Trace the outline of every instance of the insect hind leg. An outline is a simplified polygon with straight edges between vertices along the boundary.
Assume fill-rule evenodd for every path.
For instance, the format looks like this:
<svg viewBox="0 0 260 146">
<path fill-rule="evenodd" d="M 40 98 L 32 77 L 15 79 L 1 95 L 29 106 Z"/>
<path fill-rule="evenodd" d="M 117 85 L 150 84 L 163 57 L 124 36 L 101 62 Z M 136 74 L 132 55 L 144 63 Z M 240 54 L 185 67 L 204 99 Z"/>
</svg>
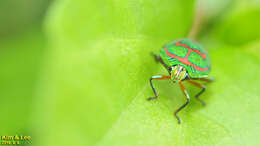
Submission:
<svg viewBox="0 0 260 146">
<path fill-rule="evenodd" d="M 200 96 L 200 95 L 205 92 L 206 88 L 206 86 L 198 83 L 191 80 L 187 80 L 188 82 L 202 89 L 199 93 L 195 95 L 195 97 L 198 101 L 202 103 L 202 105 L 204 105 L 205 107 L 206 103 L 198 97 Z"/>
</svg>

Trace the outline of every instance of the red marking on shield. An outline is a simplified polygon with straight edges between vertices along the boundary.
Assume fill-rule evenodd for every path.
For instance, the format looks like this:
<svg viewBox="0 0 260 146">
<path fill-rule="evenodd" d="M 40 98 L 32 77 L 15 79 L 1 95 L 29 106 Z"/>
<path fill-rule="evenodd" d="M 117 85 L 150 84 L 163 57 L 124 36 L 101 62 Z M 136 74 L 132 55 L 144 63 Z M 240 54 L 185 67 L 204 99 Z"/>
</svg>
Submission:
<svg viewBox="0 0 260 146">
<path fill-rule="evenodd" d="M 174 58 L 178 59 L 179 61 L 187 65 L 189 65 L 195 68 L 196 70 L 201 71 L 207 71 L 208 70 L 208 66 L 207 68 L 202 68 L 193 64 L 189 61 L 188 62 L 187 56 L 187 54 L 185 58 L 180 58 L 182 57 L 177 56 L 174 54 L 170 53 L 167 49 L 168 48 L 164 48 L 165 51 L 168 56 Z"/>
<path fill-rule="evenodd" d="M 192 48 L 185 44 L 181 44 L 180 41 L 178 41 L 174 44 L 177 46 L 181 46 L 186 48 L 190 50 L 189 51 L 186 56 L 188 59 L 188 55 L 189 56 L 191 52 L 195 52 L 199 55 L 204 59 L 206 59 L 206 54 L 205 53 L 201 53 L 199 50 Z"/>
</svg>

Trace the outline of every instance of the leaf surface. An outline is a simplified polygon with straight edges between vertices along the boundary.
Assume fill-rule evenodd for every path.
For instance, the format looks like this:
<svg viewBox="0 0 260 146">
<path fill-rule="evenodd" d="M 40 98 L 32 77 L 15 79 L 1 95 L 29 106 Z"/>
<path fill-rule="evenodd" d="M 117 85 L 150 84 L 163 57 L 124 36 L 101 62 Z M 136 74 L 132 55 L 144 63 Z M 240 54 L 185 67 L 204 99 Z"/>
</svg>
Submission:
<svg viewBox="0 0 260 146">
<path fill-rule="evenodd" d="M 200 97 L 207 102 L 207 106 L 203 107 L 193 98 L 188 107 L 181 111 L 179 115 L 183 122 L 180 126 L 173 115 L 173 111 L 185 102 L 184 96 L 177 85 L 169 81 L 159 81 L 155 83 L 161 97 L 156 101 L 147 102 L 146 98 L 154 95 L 149 85 L 149 78 L 153 75 L 167 73 L 161 65 L 156 63 L 150 53 L 158 51 L 169 40 L 185 37 L 191 24 L 193 9 L 193 1 L 170 0 L 141 1 L 137 0 L 121 1 L 114 0 L 100 1 L 66 0 L 68 1 L 57 1 L 53 6 L 49 14 L 46 27 L 50 41 L 50 47 L 45 78 L 47 78 L 43 83 L 43 90 L 38 94 L 42 96 L 41 107 L 45 108 L 42 125 L 47 128 L 42 131 L 43 138 L 50 140 L 41 145 L 95 145 L 99 146 L 134 145 L 231 145 L 256 145 L 260 143 L 256 140 L 260 135 L 258 131 L 260 130 L 259 121 L 260 100 L 259 83 L 260 63 L 258 59 L 252 57 L 251 53 L 242 48 L 238 49 L 226 44 L 215 45 L 204 39 L 205 46 L 211 55 L 213 68 L 211 75 L 217 81 L 209 85 L 207 91 Z M 192 97 L 199 92 L 198 88 L 185 84 Z"/>
</svg>

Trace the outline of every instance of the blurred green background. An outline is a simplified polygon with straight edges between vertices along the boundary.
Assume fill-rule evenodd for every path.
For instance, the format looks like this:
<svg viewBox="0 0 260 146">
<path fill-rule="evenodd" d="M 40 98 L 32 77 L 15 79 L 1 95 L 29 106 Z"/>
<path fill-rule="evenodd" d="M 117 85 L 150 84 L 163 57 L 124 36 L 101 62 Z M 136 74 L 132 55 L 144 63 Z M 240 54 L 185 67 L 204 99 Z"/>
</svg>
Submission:
<svg viewBox="0 0 260 146">
<path fill-rule="evenodd" d="M 32 135 L 32 144 L 21 144 L 40 146 L 52 145 L 56 146 L 73 145 L 119 146 L 152 145 L 156 146 L 213 145 L 228 145 L 255 146 L 260 145 L 258 138 L 260 134 L 260 48 L 260 0 L 128 0 L 123 1 L 115 0 L 0 0 L 0 92 L 1 106 L 0 135 Z M 212 60 L 212 71 L 211 76 L 217 80 L 208 86 L 208 90 L 200 97 L 207 102 L 207 106 L 203 107 L 193 99 L 188 107 L 180 113 L 183 123 L 179 126 L 172 112 L 186 101 L 178 86 L 165 81 L 155 83 L 161 99 L 149 103 L 145 99 L 153 94 L 149 86 L 149 77 L 156 74 L 166 74 L 165 70 L 150 57 L 150 52 L 157 52 L 162 45 L 171 40 L 187 37 L 191 29 L 195 32 L 193 36 L 208 50 Z M 185 84 L 192 97 L 200 90 L 195 87 Z"/>
<path fill-rule="evenodd" d="M 2 113 L 2 117 L 0 121 L 1 126 L 0 131 L 0 136 L 5 136 L 26 135 L 35 137 L 36 134 L 32 127 L 35 122 L 34 114 L 35 108 L 34 100 L 37 100 L 36 94 L 37 86 L 44 58 L 44 54 L 46 49 L 47 39 L 42 28 L 47 8 L 51 2 L 50 0 L 8 0 L 0 1 L 0 62 L 1 66 L 0 77 L 1 84 L 0 85 L 0 94 L 1 104 L 0 109 Z M 27 145 L 27 141 L 26 143 L 21 143 L 21 145 Z"/>
</svg>

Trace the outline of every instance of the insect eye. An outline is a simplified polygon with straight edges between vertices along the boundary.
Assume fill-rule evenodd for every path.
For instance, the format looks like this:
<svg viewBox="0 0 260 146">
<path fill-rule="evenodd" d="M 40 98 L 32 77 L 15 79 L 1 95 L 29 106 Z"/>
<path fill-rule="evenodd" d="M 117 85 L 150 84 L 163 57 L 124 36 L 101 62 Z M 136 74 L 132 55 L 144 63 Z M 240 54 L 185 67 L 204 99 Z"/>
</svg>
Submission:
<svg viewBox="0 0 260 146">
<path fill-rule="evenodd" d="M 170 66 L 169 69 L 171 72 L 175 67 L 174 66 Z"/>
</svg>

